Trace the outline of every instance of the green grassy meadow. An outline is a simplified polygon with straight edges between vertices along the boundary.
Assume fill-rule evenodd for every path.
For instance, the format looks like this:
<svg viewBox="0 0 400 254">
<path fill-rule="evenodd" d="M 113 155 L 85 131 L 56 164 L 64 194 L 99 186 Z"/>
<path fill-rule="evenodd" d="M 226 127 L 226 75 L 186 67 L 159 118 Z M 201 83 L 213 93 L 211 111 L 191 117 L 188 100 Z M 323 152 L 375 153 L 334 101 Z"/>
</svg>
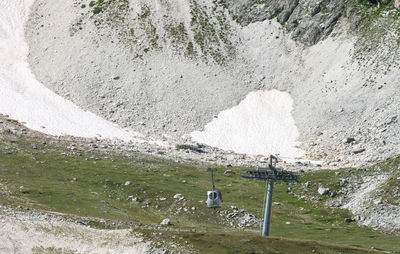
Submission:
<svg viewBox="0 0 400 254">
<path fill-rule="evenodd" d="M 158 247 L 164 247 L 163 241 L 171 241 L 192 246 L 193 250 L 202 253 L 378 253 L 400 253 L 400 239 L 398 235 L 387 234 L 343 221 L 352 216 L 347 210 L 326 208 L 324 204 L 326 197 L 318 201 L 308 201 L 296 198 L 294 194 L 302 195 L 304 182 L 309 181 L 313 184 L 310 190 L 316 192 L 318 182 L 333 188 L 338 178 L 334 171 L 324 170 L 299 174 L 302 183 L 296 184 L 277 183 L 274 190 L 271 232 L 271 237 L 261 237 L 259 227 L 254 227 L 242 229 L 230 226 L 219 212 L 221 210 L 230 210 L 230 206 L 236 206 L 261 217 L 265 182 L 245 180 L 239 176 L 245 169 L 229 168 L 237 173 L 233 175 L 224 175 L 224 167 L 195 163 L 180 163 L 136 153 L 118 152 L 102 152 L 80 146 L 73 150 L 65 143 L 35 141 L 24 138 L 3 137 L 0 141 L 0 204 L 14 207 L 31 208 L 44 211 L 61 213 L 68 217 L 79 216 L 91 226 L 101 228 L 131 227 L 144 234 L 146 238 L 154 241 Z M 206 191 L 211 189 L 210 175 L 205 169 L 210 166 L 220 169 L 216 174 L 216 187 L 223 192 L 224 205 L 222 209 L 207 209 L 205 203 Z M 160 222 L 165 218 L 170 218 L 172 225 L 167 227 L 161 227 Z M 172 197 L 179 192 L 186 198 L 180 201 Z M 355 169 L 342 169 L 343 174 Z"/>
</svg>

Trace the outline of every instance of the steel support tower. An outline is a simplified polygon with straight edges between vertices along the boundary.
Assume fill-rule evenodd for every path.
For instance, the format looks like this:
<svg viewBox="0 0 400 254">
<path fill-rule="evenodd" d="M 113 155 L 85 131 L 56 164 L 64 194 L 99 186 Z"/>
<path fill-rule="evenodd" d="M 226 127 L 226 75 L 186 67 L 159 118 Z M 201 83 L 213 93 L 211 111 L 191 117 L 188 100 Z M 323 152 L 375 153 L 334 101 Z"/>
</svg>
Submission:
<svg viewBox="0 0 400 254">
<path fill-rule="evenodd" d="M 272 196 L 273 192 L 274 182 L 298 182 L 298 176 L 292 173 L 293 172 L 286 171 L 281 168 L 277 168 L 275 167 L 277 160 L 277 158 L 273 156 L 270 156 L 270 160 L 268 166 L 264 168 L 262 167 L 258 167 L 254 170 L 247 171 L 241 176 L 246 179 L 257 180 L 262 180 L 267 182 L 267 193 L 265 196 L 265 211 L 262 232 L 262 236 L 269 236 L 270 232 L 270 225 L 272 205 Z"/>
</svg>

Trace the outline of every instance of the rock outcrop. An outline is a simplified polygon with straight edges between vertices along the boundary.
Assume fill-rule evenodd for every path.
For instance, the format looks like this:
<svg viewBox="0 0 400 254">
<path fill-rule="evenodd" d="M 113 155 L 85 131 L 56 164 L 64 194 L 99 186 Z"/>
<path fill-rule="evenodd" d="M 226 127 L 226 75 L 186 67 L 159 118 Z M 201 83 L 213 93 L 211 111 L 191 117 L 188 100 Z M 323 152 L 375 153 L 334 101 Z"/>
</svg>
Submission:
<svg viewBox="0 0 400 254">
<path fill-rule="evenodd" d="M 394 3 L 394 7 L 398 9 L 400 9 L 400 0 L 395 0 Z"/>
<path fill-rule="evenodd" d="M 351 23 L 351 27 L 354 31 L 360 22 L 360 18 L 356 13 L 360 8 L 377 6 L 390 4 L 389 0 L 374 0 L 359 2 L 352 0 L 290 0 L 286 1 L 276 0 L 269 1 L 263 0 L 245 0 L 241 1 L 231 0 L 225 0 L 233 17 L 237 22 L 244 26 L 252 23 L 275 18 L 291 33 L 292 38 L 301 42 L 309 46 L 314 44 L 330 35 L 340 18 L 344 17 Z M 394 5 L 397 9 L 400 5 L 400 1 L 396 0 Z"/>
</svg>

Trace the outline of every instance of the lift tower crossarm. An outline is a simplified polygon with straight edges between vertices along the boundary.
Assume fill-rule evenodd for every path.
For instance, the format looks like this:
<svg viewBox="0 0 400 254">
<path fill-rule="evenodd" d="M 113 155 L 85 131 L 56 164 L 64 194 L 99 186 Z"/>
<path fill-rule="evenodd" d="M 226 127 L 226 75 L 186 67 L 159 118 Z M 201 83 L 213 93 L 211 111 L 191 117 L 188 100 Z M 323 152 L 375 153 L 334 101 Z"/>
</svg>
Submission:
<svg viewBox="0 0 400 254">
<path fill-rule="evenodd" d="M 268 185 L 267 194 L 265 197 L 265 210 L 263 227 L 262 232 L 262 236 L 268 236 L 270 231 L 270 224 L 272 205 L 272 198 L 274 182 L 291 182 L 293 183 L 298 182 L 298 176 L 292 173 L 293 172 L 286 171 L 281 168 L 276 168 L 273 164 L 273 160 L 277 161 L 277 158 L 273 156 L 270 156 L 270 161 L 268 167 L 258 167 L 254 170 L 249 170 L 240 176 L 246 179 L 259 180 L 267 181 Z"/>
</svg>

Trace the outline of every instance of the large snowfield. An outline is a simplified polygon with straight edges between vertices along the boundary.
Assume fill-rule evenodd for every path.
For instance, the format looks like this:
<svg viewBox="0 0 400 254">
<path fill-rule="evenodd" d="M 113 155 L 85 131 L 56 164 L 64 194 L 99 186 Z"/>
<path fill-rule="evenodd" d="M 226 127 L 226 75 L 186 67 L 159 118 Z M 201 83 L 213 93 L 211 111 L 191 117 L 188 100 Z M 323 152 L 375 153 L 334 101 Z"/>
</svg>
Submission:
<svg viewBox="0 0 400 254">
<path fill-rule="evenodd" d="M 210 123 L 205 128 L 204 132 L 195 132 L 191 133 L 192 139 L 198 142 L 204 143 L 227 150 L 232 150 L 236 152 L 257 155 L 279 154 L 282 157 L 291 158 L 295 158 L 303 156 L 305 152 L 295 147 L 300 144 L 296 141 L 299 135 L 293 118 L 291 114 L 293 101 L 288 93 L 282 92 L 275 90 L 269 91 L 256 91 L 251 93 L 237 106 L 222 112 Z"/>
</svg>

